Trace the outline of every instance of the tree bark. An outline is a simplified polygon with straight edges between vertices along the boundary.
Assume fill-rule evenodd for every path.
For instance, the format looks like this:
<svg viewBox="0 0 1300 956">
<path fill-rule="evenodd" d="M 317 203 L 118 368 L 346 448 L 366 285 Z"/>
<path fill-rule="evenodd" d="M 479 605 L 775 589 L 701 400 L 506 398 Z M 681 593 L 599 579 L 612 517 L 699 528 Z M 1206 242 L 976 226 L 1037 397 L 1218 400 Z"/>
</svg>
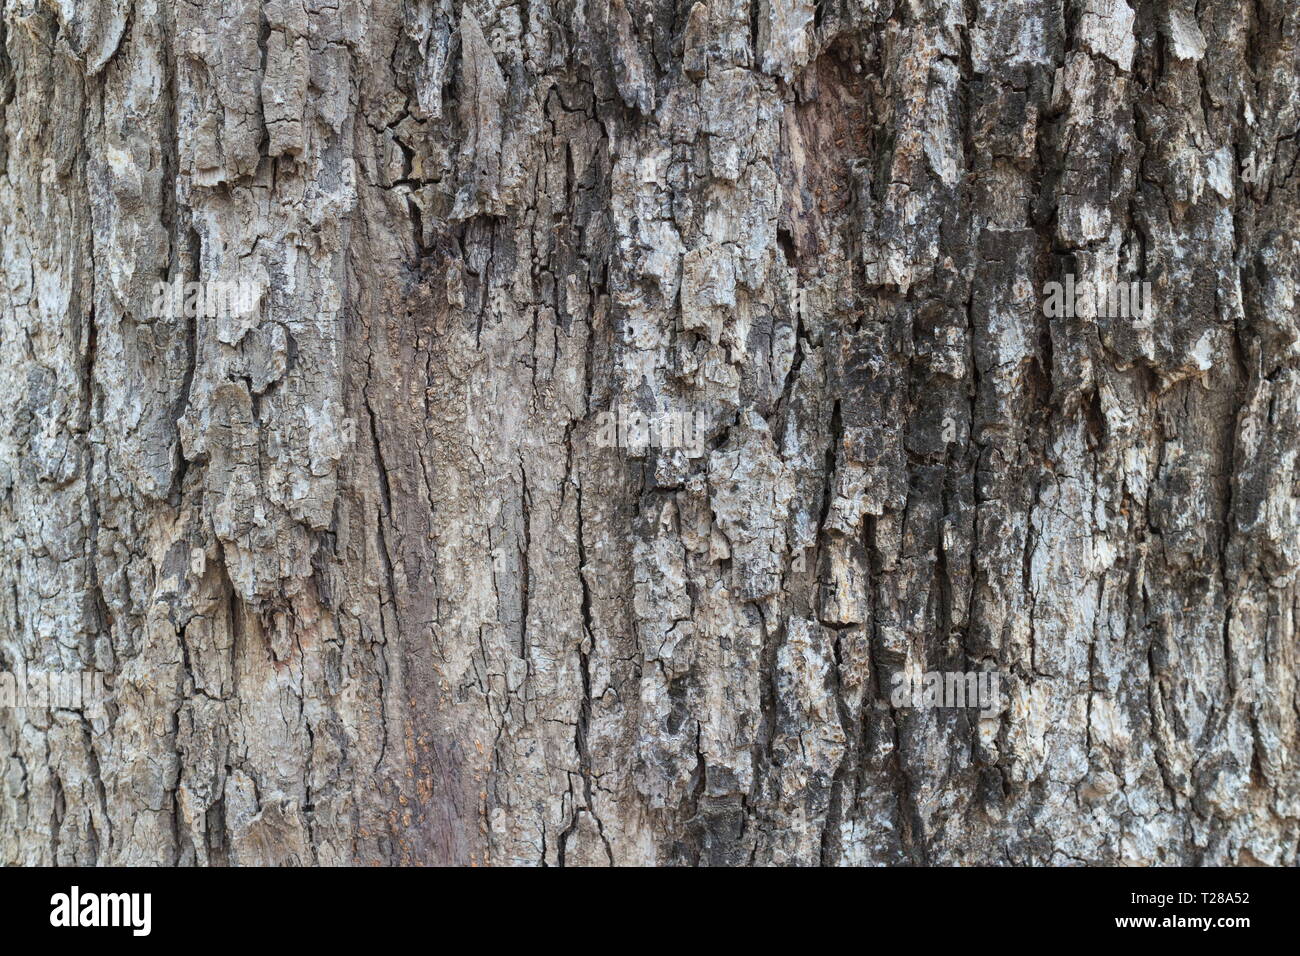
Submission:
<svg viewBox="0 0 1300 956">
<path fill-rule="evenodd" d="M 1299 860 L 1297 619 L 1300 614 L 1300 318 L 1297 314 L 1300 18 L 1289 0 L 806 0 L 205 0 L 3 0 L 0 51 L 0 670 L 95 671 L 112 687 L 107 709 L 0 709 L 0 861 L 10 864 L 1297 864 Z M 894 706 L 890 678 L 905 669 L 1000 672 L 1004 705 L 996 714 Z M 1064 278 L 1151 283 L 1155 321 L 1043 314 L 1043 286 Z M 251 316 L 153 314 L 157 283 L 251 283 L 259 300 Z M 702 447 L 609 447 L 601 432 L 623 410 L 684 415 L 703 426 Z"/>
</svg>

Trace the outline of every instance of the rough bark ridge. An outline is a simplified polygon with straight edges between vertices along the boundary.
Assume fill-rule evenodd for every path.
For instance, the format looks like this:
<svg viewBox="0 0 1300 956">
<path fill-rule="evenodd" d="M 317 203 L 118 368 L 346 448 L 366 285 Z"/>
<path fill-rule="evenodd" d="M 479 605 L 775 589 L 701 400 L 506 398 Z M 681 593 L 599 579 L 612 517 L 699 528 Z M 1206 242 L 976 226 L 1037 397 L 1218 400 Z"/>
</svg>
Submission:
<svg viewBox="0 0 1300 956">
<path fill-rule="evenodd" d="M 0 863 L 1245 863 L 1296 864 L 1300 830 L 1297 663 L 1300 461 L 1298 14 L 1291 0 L 163 0 L 2 0 L 0 74 L 0 669 L 99 670 L 114 687 L 108 714 L 0 710 Z M 996 717 L 888 707 L 888 676 L 908 662 L 930 670 L 1000 669 L 1008 705 Z M 1045 317 L 1041 287 L 1062 275 L 1152 283 L 1156 321 Z M 705 416 L 705 454 L 600 447 L 600 412 L 655 404 Z M 250 319 L 149 317 L 157 281 L 254 282 L 261 304 Z"/>
</svg>

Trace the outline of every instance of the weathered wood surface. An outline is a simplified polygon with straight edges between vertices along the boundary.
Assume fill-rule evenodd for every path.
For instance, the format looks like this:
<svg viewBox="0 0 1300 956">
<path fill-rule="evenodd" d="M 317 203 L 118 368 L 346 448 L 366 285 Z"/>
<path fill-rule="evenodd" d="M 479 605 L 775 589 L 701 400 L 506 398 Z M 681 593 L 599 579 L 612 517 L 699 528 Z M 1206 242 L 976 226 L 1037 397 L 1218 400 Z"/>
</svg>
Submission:
<svg viewBox="0 0 1300 956">
<path fill-rule="evenodd" d="M 1297 314 L 1300 17 L 1292 0 L 587 0 L 203 0 L 4 0 L 0 29 L 0 665 L 104 672 L 115 691 L 108 713 L 0 711 L 0 863 L 83 864 L 1296 863 L 1300 829 L 1297 663 L 1300 547 L 1300 318 Z M 933 670 L 1000 669 L 1007 705 L 996 717 L 887 707 L 888 675 L 909 662 Z M 593 435 L 600 412 L 654 402 L 704 417 L 705 453 L 603 448 Z M 1045 317 L 1041 288 L 1064 275 L 1152 283 L 1155 321 Z M 255 282 L 261 303 L 249 318 L 150 316 L 157 281 Z"/>
</svg>

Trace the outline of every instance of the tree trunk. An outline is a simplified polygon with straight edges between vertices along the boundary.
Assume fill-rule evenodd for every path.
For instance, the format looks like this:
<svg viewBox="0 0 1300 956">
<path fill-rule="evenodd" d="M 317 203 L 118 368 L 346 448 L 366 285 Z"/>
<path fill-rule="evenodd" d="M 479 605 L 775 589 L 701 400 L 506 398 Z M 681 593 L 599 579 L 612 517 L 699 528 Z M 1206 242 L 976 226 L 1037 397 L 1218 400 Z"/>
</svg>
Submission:
<svg viewBox="0 0 1300 956">
<path fill-rule="evenodd" d="M 0 69 L 0 669 L 100 674 L 111 692 L 107 706 L 0 709 L 0 862 L 24 864 L 614 864 L 1298 863 L 1297 566 L 1300 562 L 1300 319 L 1297 315 L 1300 18 L 1285 0 L 643 0 L 205 0 L 3 0 Z M 1044 314 L 1044 288 L 1065 279 L 1149 283 L 1155 318 Z M 1001 705 L 990 711 L 898 705 L 897 674 L 996 671 Z M 256 308 L 158 307 L 159 287 L 252 288 Z M 677 429 L 642 435 L 635 414 Z"/>
</svg>

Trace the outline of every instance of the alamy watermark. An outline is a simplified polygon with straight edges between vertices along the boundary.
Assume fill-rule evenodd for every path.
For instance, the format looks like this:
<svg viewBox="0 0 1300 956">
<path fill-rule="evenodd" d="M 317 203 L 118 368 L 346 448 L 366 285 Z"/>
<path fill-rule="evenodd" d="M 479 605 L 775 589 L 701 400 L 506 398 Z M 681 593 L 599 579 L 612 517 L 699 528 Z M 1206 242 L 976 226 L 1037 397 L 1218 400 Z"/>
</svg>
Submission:
<svg viewBox="0 0 1300 956">
<path fill-rule="evenodd" d="M 102 673 L 94 671 L 52 671 L 29 669 L 20 666 L 16 671 L 0 671 L 0 709 L 70 710 L 79 711 L 91 718 L 104 716 L 104 705 L 110 696 Z"/>
<path fill-rule="evenodd" d="M 256 312 L 261 302 L 261 291 L 257 284 L 246 280 L 219 280 L 183 282 L 178 278 L 170 283 L 159 281 L 154 286 L 150 315 L 154 318 L 223 318 L 248 316 Z"/>
<path fill-rule="evenodd" d="M 98 927 L 129 927 L 135 937 L 149 936 L 151 932 L 152 894 L 147 892 L 119 893 L 82 893 L 78 885 L 73 885 L 68 893 L 56 893 L 51 898 L 50 926 L 58 928 Z"/>
<path fill-rule="evenodd" d="M 980 717 L 993 717 L 1002 710 L 1001 675 L 998 671 L 945 672 L 941 671 L 920 672 L 913 669 L 902 669 L 891 676 L 890 706 L 899 709 L 967 708 L 980 710 Z"/>
<path fill-rule="evenodd" d="M 702 412 L 667 409 L 648 414 L 634 406 L 620 404 L 616 410 L 602 412 L 597 415 L 595 441 L 599 447 L 624 449 L 635 455 L 643 454 L 648 448 L 669 449 L 682 449 L 688 458 L 698 458 L 704 456 L 706 436 L 705 417 Z"/>
<path fill-rule="evenodd" d="M 1086 317 L 1135 319 L 1149 321 L 1155 317 L 1150 282 L 1101 282 L 1077 281 L 1074 274 L 1066 274 L 1063 282 L 1051 281 L 1044 285 L 1043 313 L 1049 317 Z"/>
</svg>

